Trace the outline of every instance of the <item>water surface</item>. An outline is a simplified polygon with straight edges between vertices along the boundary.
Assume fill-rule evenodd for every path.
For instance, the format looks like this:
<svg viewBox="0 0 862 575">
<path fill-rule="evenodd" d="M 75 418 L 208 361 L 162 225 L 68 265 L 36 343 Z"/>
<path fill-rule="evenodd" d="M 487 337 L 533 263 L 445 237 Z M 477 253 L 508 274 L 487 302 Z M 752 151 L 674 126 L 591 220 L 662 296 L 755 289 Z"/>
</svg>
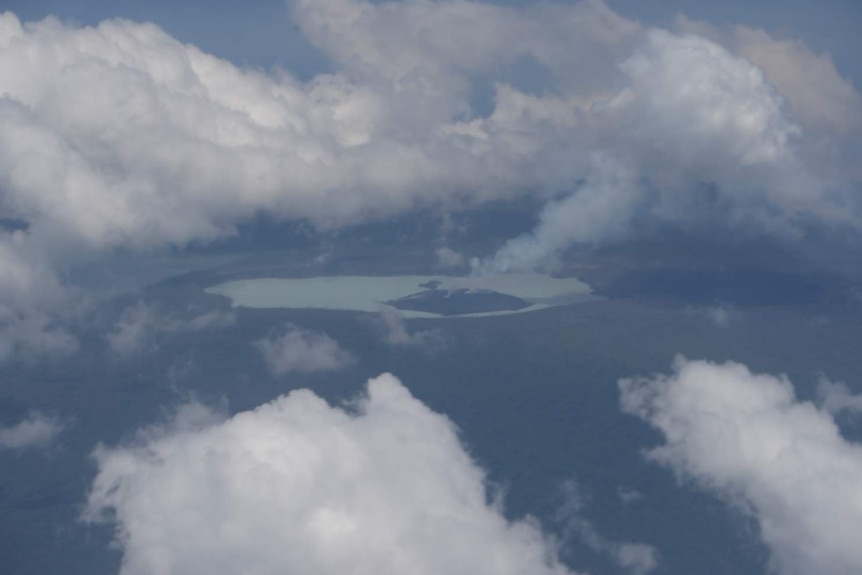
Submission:
<svg viewBox="0 0 862 575">
<path fill-rule="evenodd" d="M 529 305 L 520 309 L 458 313 L 457 316 L 478 316 L 522 313 L 596 298 L 589 286 L 575 278 L 557 278 L 542 274 L 508 274 L 463 277 L 453 276 L 331 276 L 306 278 L 255 278 L 228 282 L 207 288 L 207 293 L 222 295 L 230 298 L 234 306 L 262 308 L 324 309 L 377 312 L 388 306 L 388 302 L 423 292 L 460 293 L 469 292 L 479 296 L 483 293 L 508 295 L 525 300 Z M 453 313 L 433 313 L 425 311 L 400 310 L 405 317 L 452 317 Z"/>
</svg>

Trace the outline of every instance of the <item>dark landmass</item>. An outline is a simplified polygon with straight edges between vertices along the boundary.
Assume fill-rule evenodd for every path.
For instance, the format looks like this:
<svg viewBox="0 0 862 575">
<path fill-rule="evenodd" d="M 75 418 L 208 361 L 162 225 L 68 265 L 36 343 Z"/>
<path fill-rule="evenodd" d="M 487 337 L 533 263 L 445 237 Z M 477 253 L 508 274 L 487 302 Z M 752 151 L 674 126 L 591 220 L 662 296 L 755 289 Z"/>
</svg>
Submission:
<svg viewBox="0 0 862 575">
<path fill-rule="evenodd" d="M 517 297 L 489 290 L 465 289 L 450 290 L 440 289 L 431 289 L 384 303 L 399 309 L 432 313 L 446 316 L 503 311 L 514 311 L 529 307 L 534 304 Z"/>
</svg>

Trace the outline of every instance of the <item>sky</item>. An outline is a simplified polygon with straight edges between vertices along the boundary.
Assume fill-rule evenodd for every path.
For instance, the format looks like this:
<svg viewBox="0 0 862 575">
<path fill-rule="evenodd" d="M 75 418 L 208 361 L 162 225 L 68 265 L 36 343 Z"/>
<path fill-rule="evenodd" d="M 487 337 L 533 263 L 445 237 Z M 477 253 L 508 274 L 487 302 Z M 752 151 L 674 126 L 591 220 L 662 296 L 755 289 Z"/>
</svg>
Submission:
<svg viewBox="0 0 862 575">
<path fill-rule="evenodd" d="M 0 4 L 0 114 L 0 361 L 26 364 L 59 357 L 73 362 L 89 344 L 79 326 L 94 326 L 105 296 L 81 280 L 81 271 L 116 258 L 173 254 L 230 239 L 259 218 L 303 226 L 322 237 L 429 214 L 440 223 L 437 238 L 426 247 L 441 269 L 477 277 L 565 270 L 573 251 L 637 245 L 664 235 L 720 243 L 730 238 L 749 252 L 771 245 L 802 254 L 814 243 L 839 256 L 831 271 L 855 279 L 862 221 L 862 104 L 858 30 L 862 9 L 857 2 L 644 2 L 588 0 L 564 3 L 440 1 L 293 0 L 285 2 L 56 2 L 35 0 Z M 93 446 L 94 474 L 80 521 L 114 528 L 124 575 L 183 573 L 575 573 L 555 536 L 532 518 L 508 516 L 453 422 L 410 393 L 410 382 L 382 373 L 344 404 L 329 403 L 313 390 L 294 390 L 243 413 L 225 413 L 191 399 L 163 422 L 131 430 L 127 443 Z M 646 461 L 750 517 L 775 573 L 840 575 L 862 571 L 862 556 L 853 536 L 862 526 L 862 448 L 842 433 L 840 421 L 859 413 L 862 400 L 847 384 L 822 377 L 816 398 L 798 395 L 790 378 L 729 361 L 678 358 L 661 373 L 636 375 L 616 381 L 620 411 L 654 430 L 658 444 L 644 451 Z M 242 312 L 189 309 L 179 318 L 140 303 L 126 307 L 102 337 L 103 352 L 117 358 L 137 357 L 175 334 L 232 333 Z M 363 359 L 325 330 L 290 324 L 250 343 L 276 381 L 298 373 L 343 373 Z M 584 517 L 577 481 L 568 488 L 569 530 L 627 574 L 662 572 L 662 552 L 645 541 L 608 537 Z M 450 241 L 458 216 L 500 206 L 527 206 L 529 229 L 464 252 Z M 0 451 L 48 450 L 75 422 L 65 416 L 31 409 L 23 419 L 0 426 Z M 377 323 L 386 345 L 444 355 L 440 332 L 412 332 L 400 316 L 383 315 Z M 736 309 L 719 305 L 704 313 L 720 330 L 736 321 Z"/>
</svg>

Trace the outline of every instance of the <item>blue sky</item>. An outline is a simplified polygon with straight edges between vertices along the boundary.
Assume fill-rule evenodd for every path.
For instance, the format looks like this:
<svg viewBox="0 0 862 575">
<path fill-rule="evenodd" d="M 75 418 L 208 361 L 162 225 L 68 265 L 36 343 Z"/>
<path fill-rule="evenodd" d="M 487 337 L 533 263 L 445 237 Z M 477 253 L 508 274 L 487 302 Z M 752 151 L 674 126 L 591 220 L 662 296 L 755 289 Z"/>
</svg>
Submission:
<svg viewBox="0 0 862 575">
<path fill-rule="evenodd" d="M 267 67 L 280 64 L 301 76 L 312 75 L 328 65 L 326 61 L 291 24 L 286 3 L 279 0 L 257 0 L 250 2 L 190 0 L 175 2 L 137 0 L 68 2 L 60 0 L 13 1 L 3 2 L 3 7 L 16 13 L 21 19 L 32 20 L 54 15 L 65 21 L 91 25 L 105 19 L 119 17 L 137 21 L 153 21 L 182 41 L 194 44 L 211 53 L 229 59 L 237 64 Z"/>
</svg>

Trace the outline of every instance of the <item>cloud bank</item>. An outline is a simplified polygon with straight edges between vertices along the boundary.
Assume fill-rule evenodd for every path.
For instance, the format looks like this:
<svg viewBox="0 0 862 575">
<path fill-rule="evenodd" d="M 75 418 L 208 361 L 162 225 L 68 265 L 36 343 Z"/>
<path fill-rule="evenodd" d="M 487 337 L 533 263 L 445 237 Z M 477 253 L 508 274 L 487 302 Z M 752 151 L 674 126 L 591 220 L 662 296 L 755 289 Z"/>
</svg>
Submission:
<svg viewBox="0 0 862 575">
<path fill-rule="evenodd" d="M 372 3 L 364 0 L 296 0 L 290 3 L 294 20 L 306 36 L 330 58 L 334 71 L 302 82 L 286 71 L 267 72 L 239 67 L 180 42 L 154 25 L 115 20 L 80 29 L 52 20 L 23 24 L 10 12 L 0 16 L 0 217 L 28 223 L 26 227 L 0 233 L 0 321 L 12 328 L 51 321 L 30 319 L 62 311 L 69 289 L 59 271 L 117 249 L 150 250 L 207 241 L 234 233 L 237 225 L 262 211 L 281 219 L 307 221 L 318 229 L 340 228 L 424 209 L 450 211 L 530 194 L 546 204 L 534 233 L 514 239 L 481 266 L 493 270 L 522 270 L 544 265 L 572 244 L 617 241 L 656 226 L 718 226 L 757 235 L 798 238 L 811 226 L 859 230 L 862 213 L 856 195 L 859 177 L 842 144 L 858 136 L 858 94 L 828 61 L 800 43 L 783 44 L 756 30 L 721 31 L 680 25 L 676 32 L 646 28 L 593 0 L 570 5 L 542 4 L 520 9 L 459 0 Z M 472 103 L 482 86 L 490 86 L 494 96 L 485 109 Z M 799 78 L 818 77 L 823 90 L 813 90 Z"/>
<path fill-rule="evenodd" d="M 85 516 L 88 521 L 115 521 L 123 556 L 122 575 L 271 573 L 444 574 L 448 573 L 562 575 L 570 572 L 557 561 L 554 545 L 532 520 L 506 521 L 497 505 L 489 503 L 483 474 L 462 447 L 453 424 L 418 401 L 390 374 L 370 380 L 366 393 L 347 409 L 330 406 L 308 390 L 298 391 L 226 420 L 215 421 L 199 407 L 180 415 L 172 425 L 143 431 L 136 446 L 96 449 L 95 456 L 99 469 L 91 490 Z"/>
<path fill-rule="evenodd" d="M 732 503 L 758 520 L 762 539 L 770 548 L 773 567 L 783 575 L 844 575 L 862 571 L 862 555 L 856 535 L 862 527 L 862 447 L 844 438 L 830 413 L 846 401 L 821 407 L 797 399 L 787 378 L 753 373 L 743 365 L 732 363 L 719 364 L 678 359 L 673 374 L 620 381 L 622 410 L 642 418 L 664 434 L 665 443 L 647 452 L 650 459 L 673 470 L 678 475 Z M 838 389 L 842 398 L 846 399 L 846 389 Z"/>
</svg>

